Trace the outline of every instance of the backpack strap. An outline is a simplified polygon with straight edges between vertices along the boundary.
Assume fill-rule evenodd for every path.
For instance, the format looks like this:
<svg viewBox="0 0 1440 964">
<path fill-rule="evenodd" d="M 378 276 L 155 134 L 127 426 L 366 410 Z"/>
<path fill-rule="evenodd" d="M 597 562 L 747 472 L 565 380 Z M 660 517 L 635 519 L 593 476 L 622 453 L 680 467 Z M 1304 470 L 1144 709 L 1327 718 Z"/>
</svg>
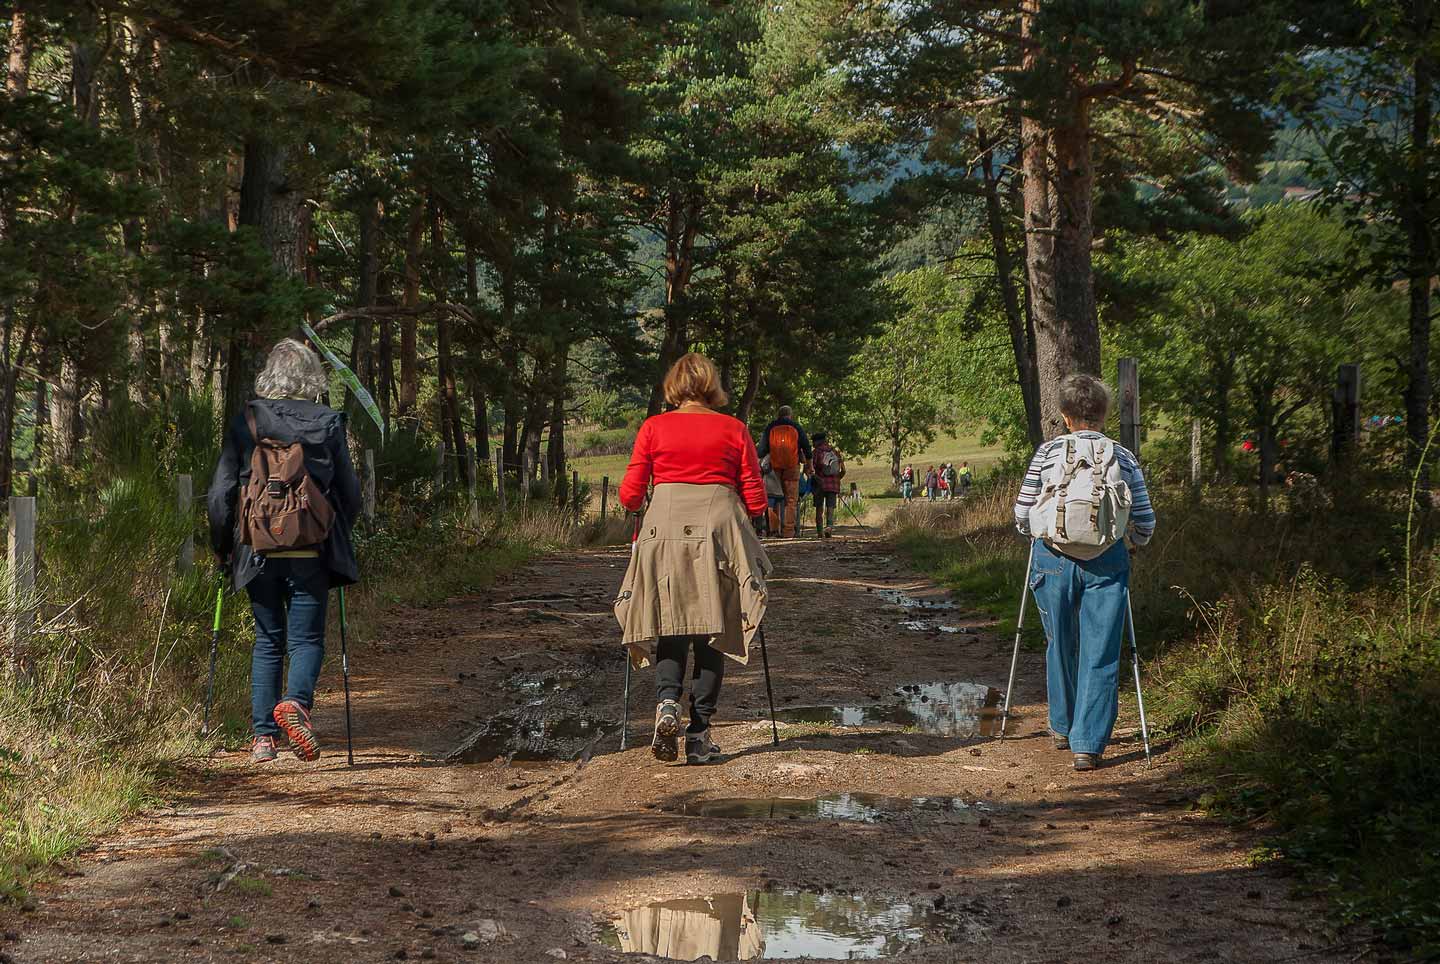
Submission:
<svg viewBox="0 0 1440 964">
<path fill-rule="evenodd" d="M 260 442 L 256 421 L 253 408 L 247 404 L 244 413 L 244 418 L 251 435 L 253 443 L 258 446 Z"/>
</svg>

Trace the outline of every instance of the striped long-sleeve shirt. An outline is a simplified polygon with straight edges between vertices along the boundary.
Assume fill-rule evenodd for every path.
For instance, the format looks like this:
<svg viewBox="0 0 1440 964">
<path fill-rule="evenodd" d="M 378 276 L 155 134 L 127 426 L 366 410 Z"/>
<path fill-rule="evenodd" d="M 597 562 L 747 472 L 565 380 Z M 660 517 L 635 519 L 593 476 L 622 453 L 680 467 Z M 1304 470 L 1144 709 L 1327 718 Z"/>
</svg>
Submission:
<svg viewBox="0 0 1440 964">
<path fill-rule="evenodd" d="M 1156 518 L 1143 474 L 1134 455 L 1122 446 L 1115 444 L 1116 458 L 1123 478 L 1129 487 L 1132 498 L 1130 517 L 1130 537 L 1135 544 L 1143 545 L 1149 542 L 1154 532 Z M 1014 513 L 1017 529 L 1027 537 L 1031 535 L 1030 511 L 1039 499 L 1044 481 L 1064 453 L 1065 435 L 1040 445 L 1031 461 L 1014 507 Z M 1073 433 L 1077 438 L 1098 439 L 1106 438 L 1102 433 L 1091 431 Z"/>
</svg>

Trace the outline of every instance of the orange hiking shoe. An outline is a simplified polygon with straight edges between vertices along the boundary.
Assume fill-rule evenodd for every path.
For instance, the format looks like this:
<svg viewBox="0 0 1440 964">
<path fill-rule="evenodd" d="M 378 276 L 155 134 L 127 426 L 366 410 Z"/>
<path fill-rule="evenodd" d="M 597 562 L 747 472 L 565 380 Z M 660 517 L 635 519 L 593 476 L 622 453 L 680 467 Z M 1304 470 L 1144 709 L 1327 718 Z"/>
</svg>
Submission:
<svg viewBox="0 0 1440 964">
<path fill-rule="evenodd" d="M 277 724 L 285 733 L 288 738 L 291 748 L 297 757 L 307 762 L 316 760 L 320 755 L 320 744 L 311 723 L 309 711 L 293 700 L 283 700 L 274 708 L 273 717 Z"/>
<path fill-rule="evenodd" d="M 250 759 L 253 764 L 259 764 L 274 761 L 278 756 L 275 738 L 268 736 L 256 736 L 253 740 Z"/>
</svg>

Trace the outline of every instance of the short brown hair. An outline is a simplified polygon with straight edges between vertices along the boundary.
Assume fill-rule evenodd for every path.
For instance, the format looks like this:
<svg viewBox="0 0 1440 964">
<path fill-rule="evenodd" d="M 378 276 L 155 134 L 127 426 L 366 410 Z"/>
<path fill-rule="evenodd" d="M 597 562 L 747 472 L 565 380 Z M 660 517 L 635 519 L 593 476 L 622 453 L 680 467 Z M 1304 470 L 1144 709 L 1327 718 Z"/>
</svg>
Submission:
<svg viewBox="0 0 1440 964">
<path fill-rule="evenodd" d="M 1092 426 L 1104 425 L 1111 405 L 1111 393 L 1105 382 L 1095 376 L 1083 373 L 1073 373 L 1062 379 L 1059 388 L 1059 407 L 1062 414 L 1068 417 L 1075 423 Z"/>
<path fill-rule="evenodd" d="M 692 352 L 680 358 L 670 369 L 663 380 L 662 389 L 666 401 L 672 405 L 678 406 L 687 401 L 696 401 L 712 408 L 720 408 L 728 402 L 728 396 L 721 386 L 719 375 L 715 365 L 705 356 Z"/>
</svg>

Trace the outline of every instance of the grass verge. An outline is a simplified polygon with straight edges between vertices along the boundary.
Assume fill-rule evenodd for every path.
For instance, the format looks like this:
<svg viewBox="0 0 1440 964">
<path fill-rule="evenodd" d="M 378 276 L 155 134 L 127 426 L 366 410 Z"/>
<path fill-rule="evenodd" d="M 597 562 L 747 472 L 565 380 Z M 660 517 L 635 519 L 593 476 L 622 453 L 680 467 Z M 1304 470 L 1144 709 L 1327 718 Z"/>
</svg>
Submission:
<svg viewBox="0 0 1440 964">
<path fill-rule="evenodd" d="M 0 899 L 22 900 L 34 880 L 128 816 L 170 793 L 182 765 L 202 760 L 217 740 L 238 747 L 248 735 L 251 622 L 248 599 L 225 592 L 212 738 L 199 737 L 218 575 L 202 550 L 200 564 L 188 576 L 175 574 L 176 550 L 189 530 L 204 545 L 197 518 L 181 518 L 174 510 L 174 493 L 152 475 L 131 477 L 95 490 L 55 490 L 41 497 L 39 537 L 42 555 L 35 605 L 40 629 L 21 672 L 0 671 Z M 379 524 L 356 533 L 363 580 L 349 594 L 352 646 L 362 650 L 376 611 L 393 604 L 420 605 L 485 587 L 497 576 L 557 547 L 624 540 L 624 519 L 576 526 L 571 518 L 549 508 L 525 508 L 500 519 L 491 512 L 472 512 L 463 503 L 396 498 L 382 507 Z M 332 604 L 332 640 L 339 633 Z"/>
<path fill-rule="evenodd" d="M 1182 492 L 1155 492 L 1161 527 L 1156 542 L 1139 555 L 1131 581 L 1152 716 L 1160 731 L 1178 741 L 1188 778 L 1209 810 L 1265 831 L 1270 856 L 1289 860 L 1300 869 L 1307 888 L 1327 895 L 1339 924 L 1372 927 L 1386 942 L 1424 959 L 1440 953 L 1440 766 L 1440 618 L 1433 603 L 1440 581 L 1433 549 L 1406 525 L 1402 499 L 1386 491 L 1362 497 L 1347 492 L 1344 506 L 1312 493 L 1269 512 L 1257 511 L 1232 490 L 1213 490 L 1200 499 Z M 961 594 L 963 600 L 1013 622 L 1027 550 L 1009 523 L 1010 490 L 1001 485 L 960 504 L 898 512 L 888 525 L 898 548 L 918 567 Z"/>
</svg>

